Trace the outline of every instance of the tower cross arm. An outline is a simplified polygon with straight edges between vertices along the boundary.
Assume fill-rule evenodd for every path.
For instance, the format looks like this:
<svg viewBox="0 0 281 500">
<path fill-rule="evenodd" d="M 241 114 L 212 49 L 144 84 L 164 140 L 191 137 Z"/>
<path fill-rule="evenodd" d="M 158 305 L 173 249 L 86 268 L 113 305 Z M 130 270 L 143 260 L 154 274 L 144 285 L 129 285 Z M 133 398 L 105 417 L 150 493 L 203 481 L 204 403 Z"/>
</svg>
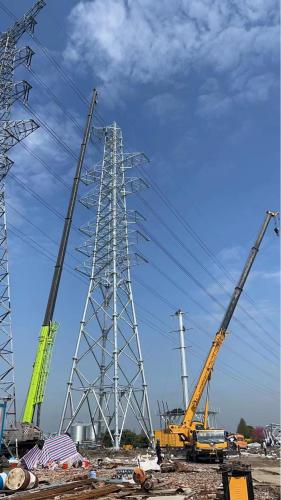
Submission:
<svg viewBox="0 0 281 500">
<path fill-rule="evenodd" d="M 40 11 L 46 4 L 46 0 L 37 0 L 31 9 L 25 13 L 25 15 L 14 23 L 14 25 L 8 28 L 7 32 L 3 33 L 0 39 L 0 46 L 3 41 L 7 39 L 7 35 L 8 36 L 12 37 L 15 44 L 26 30 L 30 32 L 30 33 L 34 33 L 34 28 L 36 24 L 35 18 Z"/>
</svg>

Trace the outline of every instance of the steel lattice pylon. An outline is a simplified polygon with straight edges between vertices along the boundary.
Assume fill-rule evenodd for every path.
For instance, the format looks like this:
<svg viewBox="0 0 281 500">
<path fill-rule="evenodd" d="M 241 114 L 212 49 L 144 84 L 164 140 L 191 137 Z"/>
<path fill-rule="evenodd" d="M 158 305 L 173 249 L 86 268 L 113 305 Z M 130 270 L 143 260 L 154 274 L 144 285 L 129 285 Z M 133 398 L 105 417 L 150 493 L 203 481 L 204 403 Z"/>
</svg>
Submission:
<svg viewBox="0 0 281 500">
<path fill-rule="evenodd" d="M 153 441 L 153 432 L 142 356 L 132 290 L 130 268 L 133 260 L 142 258 L 139 254 L 129 251 L 129 246 L 134 245 L 133 238 L 143 237 L 139 231 L 130 229 L 139 215 L 132 211 L 127 210 L 126 201 L 127 196 L 145 185 L 141 179 L 128 176 L 128 169 L 148 161 L 142 153 L 128 154 L 123 153 L 122 130 L 114 123 L 109 126 L 94 131 L 104 137 L 104 153 L 102 163 L 86 173 L 82 179 L 86 184 L 95 183 L 96 188 L 80 199 L 87 208 L 95 208 L 96 214 L 95 220 L 90 222 L 80 229 L 89 239 L 78 249 L 90 259 L 85 262 L 80 271 L 90 277 L 89 287 L 74 356 L 61 420 L 60 431 L 67 431 L 80 413 L 82 408 L 86 408 L 97 439 L 101 439 L 105 431 L 109 433 L 113 446 L 118 450 L 127 415 L 131 412 L 136 418 L 142 430 L 149 439 Z"/>
<path fill-rule="evenodd" d="M 30 47 L 26 47 L 18 49 L 16 44 L 25 31 L 32 33 L 35 25 L 35 17 L 45 4 L 45 0 L 39 0 L 26 14 L 4 33 L 0 34 L 0 400 L 7 403 L 6 416 L 6 427 L 15 427 L 16 419 L 15 382 L 14 373 L 13 344 L 11 322 L 11 314 L 7 243 L 7 233 L 5 199 L 5 178 L 13 163 L 7 156 L 8 151 L 16 144 L 39 127 L 33 120 L 11 121 L 11 110 L 14 103 L 20 100 L 26 103 L 31 86 L 26 81 L 14 82 L 14 71 L 21 64 L 30 65 L 33 52 Z"/>
</svg>

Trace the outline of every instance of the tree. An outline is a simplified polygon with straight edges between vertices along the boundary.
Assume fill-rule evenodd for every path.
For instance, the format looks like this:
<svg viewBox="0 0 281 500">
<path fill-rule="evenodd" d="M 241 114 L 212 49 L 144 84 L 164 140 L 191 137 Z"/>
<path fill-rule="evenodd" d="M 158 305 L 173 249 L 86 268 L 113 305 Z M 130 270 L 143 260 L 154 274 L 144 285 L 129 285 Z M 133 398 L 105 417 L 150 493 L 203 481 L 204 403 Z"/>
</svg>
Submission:
<svg viewBox="0 0 281 500">
<path fill-rule="evenodd" d="M 237 427 L 237 433 L 242 434 L 243 434 L 245 438 L 248 438 L 249 436 L 249 429 L 247 425 L 245 420 L 241 417 L 241 418 Z"/>
<path fill-rule="evenodd" d="M 145 448 L 149 446 L 149 441 L 146 436 L 142 433 L 138 435 L 134 432 L 128 429 L 124 429 L 122 435 L 120 444 L 122 448 L 122 446 L 128 444 L 138 448 Z M 108 447 L 112 447 L 112 442 L 108 430 L 104 435 L 102 440 L 103 446 Z M 114 433 L 113 429 L 112 431 L 112 435 Z"/>
<path fill-rule="evenodd" d="M 123 444 L 133 445 L 133 446 L 135 445 L 136 433 L 128 429 L 124 429 L 122 434 L 121 441 L 121 446 L 125 445 Z"/>
<path fill-rule="evenodd" d="M 107 431 L 106 431 L 102 438 L 102 445 L 106 447 L 107 448 L 112 447 L 112 443 L 109 432 Z"/>
<path fill-rule="evenodd" d="M 249 436 L 250 438 L 252 435 L 252 433 L 254 429 L 254 427 L 250 425 L 246 425 L 248 426 Z"/>
<path fill-rule="evenodd" d="M 251 434 L 251 438 L 255 440 L 256 441 L 261 443 L 265 438 L 265 432 L 264 427 L 260 426 L 256 426 L 256 427 L 252 429 Z"/>
<path fill-rule="evenodd" d="M 139 448 L 147 448 L 149 445 L 149 441 L 145 434 L 138 434 L 140 435 L 136 435 L 134 443 L 134 447 Z"/>
</svg>

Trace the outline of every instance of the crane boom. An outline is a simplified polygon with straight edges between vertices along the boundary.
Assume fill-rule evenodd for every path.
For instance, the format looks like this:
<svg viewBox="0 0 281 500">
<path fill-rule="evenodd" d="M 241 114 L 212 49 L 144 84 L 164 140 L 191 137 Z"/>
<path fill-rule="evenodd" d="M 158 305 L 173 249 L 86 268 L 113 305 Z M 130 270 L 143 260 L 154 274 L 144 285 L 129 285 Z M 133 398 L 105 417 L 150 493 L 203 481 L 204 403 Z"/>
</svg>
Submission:
<svg viewBox="0 0 281 500">
<path fill-rule="evenodd" d="M 259 249 L 259 248 L 271 219 L 278 216 L 278 212 L 267 211 L 263 222 L 259 232 L 256 240 L 251 250 L 242 272 L 239 280 L 237 285 L 234 290 L 227 309 L 223 319 L 220 326 L 220 330 L 226 330 L 230 322 L 238 302 L 244 286 L 246 281 Z"/>
<path fill-rule="evenodd" d="M 67 247 L 79 184 L 87 145 L 89 141 L 94 110 L 97 100 L 97 92 L 94 88 L 90 104 L 79 155 L 71 192 L 66 216 L 54 271 L 44 318 L 43 324 L 41 328 L 37 350 L 26 400 L 22 420 L 23 423 L 32 423 L 34 418 L 34 414 L 37 407 L 37 412 L 36 425 L 40 427 L 41 406 L 44 400 L 45 389 L 49 372 L 51 357 L 58 325 L 53 321 L 53 317 Z"/>
<path fill-rule="evenodd" d="M 189 429 L 193 419 L 204 390 L 208 381 L 210 378 L 217 356 L 225 338 L 227 328 L 230 322 L 238 302 L 244 286 L 254 261 L 267 228 L 271 219 L 277 216 L 278 212 L 267 211 L 256 240 L 250 252 L 238 282 L 231 297 L 230 301 L 218 331 L 216 334 L 209 352 L 200 374 L 199 378 L 192 395 L 190 402 L 186 411 L 181 425 L 170 425 L 170 431 L 174 433 L 181 433 L 184 428 Z"/>
</svg>

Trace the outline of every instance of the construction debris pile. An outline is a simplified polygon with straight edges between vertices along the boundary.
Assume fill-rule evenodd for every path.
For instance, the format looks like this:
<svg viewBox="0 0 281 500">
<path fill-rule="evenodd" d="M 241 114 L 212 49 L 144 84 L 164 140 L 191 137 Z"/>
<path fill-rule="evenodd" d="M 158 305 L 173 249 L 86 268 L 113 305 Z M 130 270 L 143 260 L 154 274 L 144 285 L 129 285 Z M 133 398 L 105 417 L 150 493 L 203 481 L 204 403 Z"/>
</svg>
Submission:
<svg viewBox="0 0 281 500">
<path fill-rule="evenodd" d="M 11 499 L 28 500 L 46 499 L 65 500 L 79 500 L 101 498 L 127 498 L 139 500 L 152 498 L 156 500 L 160 498 L 187 500 L 224 499 L 222 480 L 222 476 L 219 464 L 193 463 L 187 463 L 183 460 L 175 457 L 165 458 L 160 467 L 153 452 L 142 455 L 137 455 L 133 452 L 125 454 L 121 452 L 105 456 L 101 453 L 92 453 L 94 458 L 83 459 L 76 461 L 69 460 L 69 456 L 62 461 L 46 460 L 54 450 L 49 448 L 53 441 L 46 440 L 41 451 L 46 453 L 44 460 L 33 462 L 32 471 L 22 468 L 26 461 L 26 456 L 20 466 L 11 469 L 3 483 L 3 489 L 0 493 L 0 499 L 8 495 Z M 280 498 L 278 485 L 280 477 L 279 467 L 269 467 L 263 466 L 265 457 L 255 455 L 255 461 L 259 460 L 253 470 L 253 480 L 255 500 L 276 500 Z M 56 455 L 66 453 L 66 444 L 69 448 L 69 453 L 72 453 L 71 441 L 62 439 L 60 443 L 63 447 L 60 454 L 56 449 Z M 6 474 L 2 472 L 1 477 Z M 31 456 L 30 451 L 27 455 Z"/>
</svg>

